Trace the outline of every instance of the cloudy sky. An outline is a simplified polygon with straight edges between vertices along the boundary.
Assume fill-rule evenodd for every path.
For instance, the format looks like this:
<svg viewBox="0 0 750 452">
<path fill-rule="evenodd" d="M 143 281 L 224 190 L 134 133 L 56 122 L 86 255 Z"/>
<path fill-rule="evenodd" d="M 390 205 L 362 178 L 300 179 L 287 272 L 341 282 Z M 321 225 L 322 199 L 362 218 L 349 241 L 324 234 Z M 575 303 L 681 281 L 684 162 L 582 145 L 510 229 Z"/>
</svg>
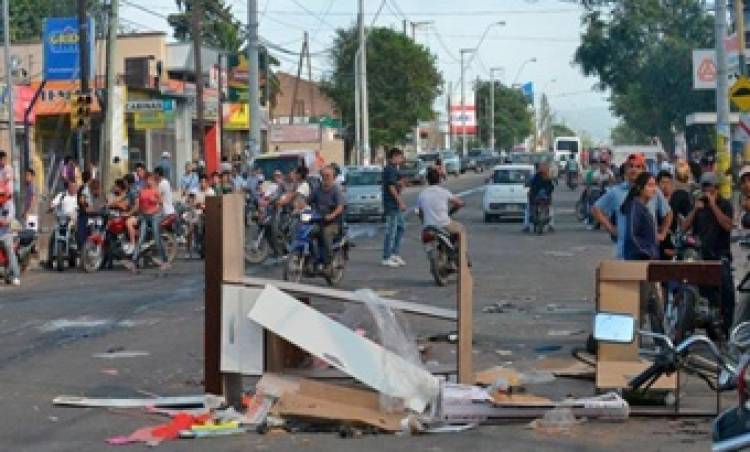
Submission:
<svg viewBox="0 0 750 452">
<path fill-rule="evenodd" d="M 466 73 L 466 79 L 489 78 L 489 68 L 504 68 L 498 73 L 505 83 L 533 81 L 538 95 L 542 91 L 547 93 L 556 116 L 576 130 L 587 132 L 598 140 L 606 140 L 616 121 L 609 112 L 605 96 L 591 89 L 596 80 L 582 76 L 579 69 L 571 63 L 580 38 L 580 8 L 574 2 L 559 0 L 466 0 L 462 2 L 443 0 L 365 0 L 366 20 L 370 23 L 402 30 L 404 20 L 411 22 L 430 21 L 429 25 L 417 27 L 416 40 L 437 55 L 440 69 L 446 81 L 453 81 L 455 98 L 458 99 L 460 74 L 459 49 L 476 47 L 482 34 L 492 22 L 504 21 L 506 26 L 493 26 Z M 311 37 L 311 52 L 318 53 L 312 61 L 314 77 L 322 76 L 330 67 L 324 51 L 330 47 L 335 28 L 351 26 L 356 20 L 357 0 L 259 0 L 261 37 L 288 49 L 298 51 L 301 45 L 303 32 L 308 31 Z M 134 29 L 172 31 L 163 17 L 176 11 L 175 0 L 121 0 L 121 16 L 125 25 Z M 247 0 L 226 0 L 242 23 L 247 23 Z M 295 72 L 297 64 L 294 56 L 277 55 L 282 63 L 282 71 Z M 523 63 L 533 58 L 537 59 L 535 63 Z"/>
</svg>

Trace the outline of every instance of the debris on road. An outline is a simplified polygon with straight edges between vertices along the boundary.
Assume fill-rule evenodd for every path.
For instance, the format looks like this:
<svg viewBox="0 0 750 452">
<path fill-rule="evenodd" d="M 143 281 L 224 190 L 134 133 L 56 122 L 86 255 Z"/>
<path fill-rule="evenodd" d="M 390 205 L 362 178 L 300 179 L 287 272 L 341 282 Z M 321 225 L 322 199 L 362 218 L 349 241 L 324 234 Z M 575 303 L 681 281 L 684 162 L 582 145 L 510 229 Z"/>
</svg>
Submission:
<svg viewBox="0 0 750 452">
<path fill-rule="evenodd" d="M 584 330 L 580 329 L 576 330 L 550 330 L 547 332 L 547 336 L 570 336 L 581 335 L 586 333 Z"/>
<path fill-rule="evenodd" d="M 529 425 L 534 430 L 546 433 L 566 433 L 574 426 L 584 422 L 584 419 L 576 419 L 571 409 L 566 407 L 558 407 L 546 412 L 542 418 L 533 420 Z"/>
<path fill-rule="evenodd" d="M 139 357 L 143 357 L 150 356 L 150 353 L 146 351 L 129 351 L 123 349 L 119 350 L 108 351 L 104 353 L 98 353 L 92 354 L 92 358 L 107 359 L 133 358 Z"/>
</svg>

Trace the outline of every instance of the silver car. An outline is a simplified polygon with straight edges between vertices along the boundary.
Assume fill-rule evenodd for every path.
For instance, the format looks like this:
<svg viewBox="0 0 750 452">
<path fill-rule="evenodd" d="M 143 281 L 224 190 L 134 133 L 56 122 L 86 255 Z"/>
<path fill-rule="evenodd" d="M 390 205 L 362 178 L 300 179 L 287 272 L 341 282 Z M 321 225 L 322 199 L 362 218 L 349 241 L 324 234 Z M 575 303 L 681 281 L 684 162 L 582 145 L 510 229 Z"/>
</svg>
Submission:
<svg viewBox="0 0 750 452">
<path fill-rule="evenodd" d="M 346 207 L 346 217 L 348 221 L 357 220 L 362 221 L 372 219 L 381 220 L 384 213 L 382 199 L 382 183 L 383 169 L 380 167 L 348 167 L 345 173 Z"/>
</svg>

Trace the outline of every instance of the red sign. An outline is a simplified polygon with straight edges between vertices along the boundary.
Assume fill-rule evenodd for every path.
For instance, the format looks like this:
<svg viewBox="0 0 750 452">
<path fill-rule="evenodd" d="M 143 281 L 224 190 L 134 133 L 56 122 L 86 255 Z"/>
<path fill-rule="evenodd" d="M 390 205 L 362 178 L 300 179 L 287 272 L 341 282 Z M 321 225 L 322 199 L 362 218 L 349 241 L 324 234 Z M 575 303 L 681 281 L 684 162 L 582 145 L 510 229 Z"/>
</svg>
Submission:
<svg viewBox="0 0 750 452">
<path fill-rule="evenodd" d="M 464 125 L 465 127 L 465 133 L 469 135 L 475 135 L 477 130 L 475 105 L 464 105 L 463 114 L 461 105 L 453 105 L 451 108 L 450 123 L 451 133 L 455 135 L 464 133 Z"/>
</svg>

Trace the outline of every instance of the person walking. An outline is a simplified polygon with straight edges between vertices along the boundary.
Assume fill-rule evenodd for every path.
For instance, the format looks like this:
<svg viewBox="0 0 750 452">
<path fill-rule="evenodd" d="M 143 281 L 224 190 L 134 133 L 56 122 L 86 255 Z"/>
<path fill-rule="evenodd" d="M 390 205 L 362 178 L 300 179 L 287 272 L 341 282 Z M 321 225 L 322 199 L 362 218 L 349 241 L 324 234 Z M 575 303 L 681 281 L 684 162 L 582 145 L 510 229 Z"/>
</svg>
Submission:
<svg viewBox="0 0 750 452">
<path fill-rule="evenodd" d="M 620 209 L 625 222 L 624 260 L 652 260 L 659 258 L 659 244 L 657 240 L 656 223 L 647 206 L 651 199 L 656 195 L 657 187 L 655 178 L 649 172 L 642 172 L 631 185 L 628 193 Z"/>
<path fill-rule="evenodd" d="M 385 230 L 383 252 L 381 264 L 387 267 L 396 268 L 407 264 L 399 255 L 401 243 L 405 227 L 405 212 L 407 207 L 401 196 L 399 170 L 399 165 L 404 161 L 403 151 L 397 148 L 393 148 L 388 151 L 388 163 L 383 170 L 382 194 L 385 222 Z"/>
</svg>

